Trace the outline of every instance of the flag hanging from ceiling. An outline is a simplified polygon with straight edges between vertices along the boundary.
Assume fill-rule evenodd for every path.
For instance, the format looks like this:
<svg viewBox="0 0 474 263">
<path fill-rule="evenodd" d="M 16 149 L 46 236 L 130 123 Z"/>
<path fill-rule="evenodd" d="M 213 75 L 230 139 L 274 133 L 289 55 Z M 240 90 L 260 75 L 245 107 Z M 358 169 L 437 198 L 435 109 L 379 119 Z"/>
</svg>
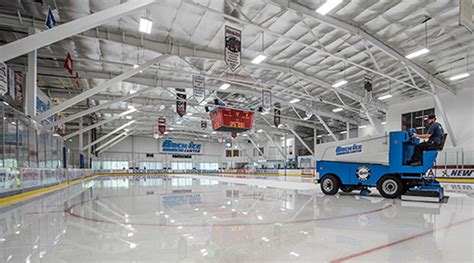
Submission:
<svg viewBox="0 0 474 263">
<path fill-rule="evenodd" d="M 177 98 L 176 105 L 177 109 L 176 109 L 179 116 L 182 117 L 186 114 L 186 94 L 181 93 L 177 93 Z"/>
<path fill-rule="evenodd" d="M 207 129 L 207 121 L 203 120 L 201 122 L 201 128 L 203 129 Z"/>
<path fill-rule="evenodd" d="M 305 100 L 305 111 L 306 117 L 307 119 L 311 118 L 312 114 L 313 116 L 312 105 L 312 101 L 310 100 Z"/>
<path fill-rule="evenodd" d="M 73 61 L 69 52 L 68 51 L 67 56 L 64 64 L 64 68 L 68 70 L 69 74 L 72 75 L 73 73 Z"/>
<path fill-rule="evenodd" d="M 193 95 L 195 99 L 198 103 L 201 103 L 205 98 L 205 77 L 200 75 L 193 75 L 192 78 L 193 91 Z"/>
<path fill-rule="evenodd" d="M 372 78 L 369 76 L 365 76 L 364 81 L 364 87 L 367 92 L 371 92 L 372 90 Z"/>
<path fill-rule="evenodd" d="M 237 137 L 237 133 L 235 132 L 231 132 L 231 136 L 233 140 L 234 139 Z"/>
<path fill-rule="evenodd" d="M 234 71 L 241 65 L 241 30 L 225 25 L 225 50 L 224 54 L 225 58 L 224 58 L 226 63 L 231 70 Z"/>
<path fill-rule="evenodd" d="M 154 125 L 153 128 L 153 137 L 156 139 L 158 139 L 160 136 L 158 125 Z"/>
<path fill-rule="evenodd" d="M 274 108 L 275 106 L 274 111 L 274 125 L 278 128 L 281 123 L 281 116 L 280 118 L 281 110 L 281 104 L 279 103 L 275 103 Z"/>
<path fill-rule="evenodd" d="M 164 134 L 166 130 L 166 119 L 164 118 L 159 118 L 158 121 L 158 129 L 161 134 Z"/>
<path fill-rule="evenodd" d="M 80 88 L 81 80 L 79 75 L 77 71 L 76 70 L 75 79 L 75 83 L 78 88 Z"/>
<path fill-rule="evenodd" d="M 52 27 L 56 26 L 56 20 L 53 14 L 52 8 L 48 7 L 48 11 L 47 16 L 45 22 L 45 26 L 49 29 L 54 28 Z"/>
<path fill-rule="evenodd" d="M 263 90 L 262 93 L 262 108 L 263 112 L 270 112 L 271 110 L 271 103 L 272 105 L 271 98 L 271 92 L 268 90 Z"/>
</svg>

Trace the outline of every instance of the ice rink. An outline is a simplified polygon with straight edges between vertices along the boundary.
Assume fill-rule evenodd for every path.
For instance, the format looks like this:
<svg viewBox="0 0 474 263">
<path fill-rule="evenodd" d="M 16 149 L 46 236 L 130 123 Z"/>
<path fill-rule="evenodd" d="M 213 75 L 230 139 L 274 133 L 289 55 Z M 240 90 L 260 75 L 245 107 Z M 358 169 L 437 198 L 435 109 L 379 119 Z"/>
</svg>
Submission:
<svg viewBox="0 0 474 263">
<path fill-rule="evenodd" d="M 474 206 L 474 186 L 467 184 L 444 185 L 450 198 L 447 204 L 436 204 L 385 199 L 378 197 L 376 190 L 370 197 L 360 197 L 354 193 L 334 196 L 324 196 L 317 185 L 306 182 L 283 182 L 278 180 L 250 179 L 182 175 L 174 177 L 104 177 L 81 183 L 17 204 L 0 208 L 0 262 L 249 262 L 449 262 L 473 262 Z"/>
</svg>

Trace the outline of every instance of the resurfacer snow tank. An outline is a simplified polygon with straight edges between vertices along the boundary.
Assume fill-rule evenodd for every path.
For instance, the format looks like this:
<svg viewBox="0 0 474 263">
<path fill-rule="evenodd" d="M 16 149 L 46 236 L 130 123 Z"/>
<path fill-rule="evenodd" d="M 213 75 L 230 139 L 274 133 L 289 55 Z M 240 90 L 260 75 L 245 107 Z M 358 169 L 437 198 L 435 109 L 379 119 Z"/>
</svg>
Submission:
<svg viewBox="0 0 474 263">
<path fill-rule="evenodd" d="M 369 187 L 376 187 L 382 196 L 388 198 L 396 198 L 400 197 L 404 200 L 439 202 L 446 200 L 443 189 L 437 181 L 423 176 L 434 164 L 438 153 L 444 146 L 447 134 L 443 136 L 441 145 L 438 149 L 431 151 L 424 151 L 423 156 L 423 164 L 419 166 L 411 166 L 407 164 L 414 152 L 415 144 L 421 143 L 419 139 L 412 137 L 414 130 L 408 131 L 398 131 L 390 132 L 388 137 L 382 136 L 362 139 L 350 140 L 343 142 L 335 142 L 325 146 L 321 144 L 317 150 L 316 168 L 322 191 L 328 195 L 334 195 L 340 190 L 344 192 L 350 192 L 354 190 L 361 190 L 361 194 L 367 193 Z"/>
</svg>

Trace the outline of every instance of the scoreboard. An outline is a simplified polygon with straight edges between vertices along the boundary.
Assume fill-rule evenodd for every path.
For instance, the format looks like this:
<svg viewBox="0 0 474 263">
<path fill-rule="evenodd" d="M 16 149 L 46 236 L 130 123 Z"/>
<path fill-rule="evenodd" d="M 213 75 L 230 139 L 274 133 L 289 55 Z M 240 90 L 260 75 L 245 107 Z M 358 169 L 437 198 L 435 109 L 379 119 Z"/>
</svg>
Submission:
<svg viewBox="0 0 474 263">
<path fill-rule="evenodd" d="M 218 131 L 237 132 L 241 132 L 249 130 L 252 128 L 254 119 L 254 112 L 250 111 L 240 110 L 235 109 L 223 108 L 219 107 L 214 110 L 210 113 L 210 117 L 212 125 L 213 130 Z"/>
</svg>

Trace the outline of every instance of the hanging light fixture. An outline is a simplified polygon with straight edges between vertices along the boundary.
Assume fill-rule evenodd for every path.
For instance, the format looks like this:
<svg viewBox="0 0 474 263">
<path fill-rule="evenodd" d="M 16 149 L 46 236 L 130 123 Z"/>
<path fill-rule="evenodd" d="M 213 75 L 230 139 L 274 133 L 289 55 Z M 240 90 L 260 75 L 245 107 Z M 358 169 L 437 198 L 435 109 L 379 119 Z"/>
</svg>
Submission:
<svg viewBox="0 0 474 263">
<path fill-rule="evenodd" d="M 153 23 L 153 20 L 149 18 L 150 16 L 150 10 L 148 9 L 146 9 L 146 15 L 145 17 L 141 17 L 139 23 L 139 32 L 147 34 L 150 34 L 151 32 L 152 27 Z"/>
</svg>

